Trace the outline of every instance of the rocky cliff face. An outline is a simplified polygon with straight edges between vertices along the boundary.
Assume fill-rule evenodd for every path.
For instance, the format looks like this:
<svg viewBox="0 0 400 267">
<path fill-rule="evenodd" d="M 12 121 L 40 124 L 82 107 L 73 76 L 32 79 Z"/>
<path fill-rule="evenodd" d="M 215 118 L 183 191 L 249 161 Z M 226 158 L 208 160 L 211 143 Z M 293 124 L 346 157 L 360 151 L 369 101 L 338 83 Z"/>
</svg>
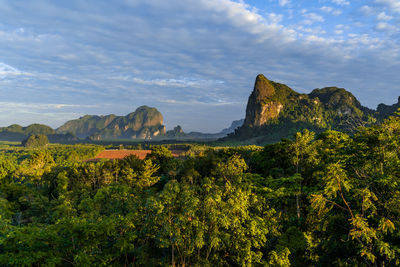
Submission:
<svg viewBox="0 0 400 267">
<path fill-rule="evenodd" d="M 96 134 L 99 130 L 107 128 L 109 125 L 117 116 L 113 114 L 105 116 L 90 115 L 86 115 L 78 119 L 69 121 L 64 124 L 57 129 L 57 133 L 72 133 L 79 137 L 84 138 L 90 135 Z"/>
<path fill-rule="evenodd" d="M 254 89 L 249 98 L 246 110 L 246 115 L 244 125 L 245 127 L 261 126 L 270 120 L 278 117 L 280 112 L 283 107 L 282 103 L 274 99 L 275 93 L 275 88 L 270 82 L 264 75 L 261 74 L 257 76 L 255 83 Z"/>
<path fill-rule="evenodd" d="M 363 106 L 359 102 L 354 95 L 342 88 L 332 87 L 328 87 L 314 90 L 309 94 L 300 94 L 283 84 L 276 83 L 267 79 L 263 74 L 257 76 L 254 87 L 247 104 L 245 122 L 236 132 L 228 137 L 228 139 L 252 139 L 260 143 L 268 143 L 277 141 L 291 136 L 298 131 L 306 128 L 316 132 L 321 132 L 327 129 L 331 129 L 351 133 L 358 127 L 368 125 L 374 121 L 379 121 L 393 114 L 400 106 L 400 98 L 398 103 L 391 106 L 387 106 L 383 104 L 379 105 L 376 111 Z"/>
<path fill-rule="evenodd" d="M 125 139 L 151 139 L 160 135 L 164 135 L 166 131 L 163 122 L 163 116 L 156 108 L 152 108 L 145 106 L 140 106 L 136 111 L 124 116 L 109 115 L 105 116 L 93 116 L 87 115 L 76 120 L 69 121 L 57 129 L 57 133 L 72 133 L 82 138 L 89 137 L 94 140 L 109 139 L 116 139 L 120 138 Z"/>
</svg>

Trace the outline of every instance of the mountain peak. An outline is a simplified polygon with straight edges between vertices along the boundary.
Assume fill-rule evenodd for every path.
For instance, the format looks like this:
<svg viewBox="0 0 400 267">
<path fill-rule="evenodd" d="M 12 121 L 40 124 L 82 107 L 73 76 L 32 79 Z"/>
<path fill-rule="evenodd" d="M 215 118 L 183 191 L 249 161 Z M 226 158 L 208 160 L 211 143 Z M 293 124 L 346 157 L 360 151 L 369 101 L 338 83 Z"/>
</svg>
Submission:
<svg viewBox="0 0 400 267">
<path fill-rule="evenodd" d="M 350 92 L 343 88 L 333 87 L 324 87 L 326 88 L 319 89 L 315 89 L 308 95 L 312 98 L 318 97 L 322 102 L 326 102 L 327 103 L 329 102 L 334 105 L 344 101 L 345 102 L 351 102 L 351 104 L 355 104 L 358 102 L 355 96 Z"/>
<path fill-rule="evenodd" d="M 246 118 L 244 124 L 246 126 L 252 127 L 255 126 L 262 126 L 270 120 L 276 118 L 279 114 L 283 106 L 276 95 L 276 88 L 280 89 L 279 85 L 268 80 L 263 74 L 259 74 L 256 78 L 254 88 L 249 98 L 246 110 Z"/>
<path fill-rule="evenodd" d="M 143 106 L 139 106 L 135 111 L 136 113 L 136 111 L 147 110 L 145 111 L 155 109 L 155 108 L 150 107 L 146 105 L 141 105 Z"/>
<path fill-rule="evenodd" d="M 274 95 L 275 93 L 275 89 L 271 83 L 263 74 L 258 74 L 260 75 L 257 75 L 254 87 L 253 94 L 254 92 L 254 97 L 259 101 L 266 98 L 266 97 L 270 97 Z"/>
</svg>

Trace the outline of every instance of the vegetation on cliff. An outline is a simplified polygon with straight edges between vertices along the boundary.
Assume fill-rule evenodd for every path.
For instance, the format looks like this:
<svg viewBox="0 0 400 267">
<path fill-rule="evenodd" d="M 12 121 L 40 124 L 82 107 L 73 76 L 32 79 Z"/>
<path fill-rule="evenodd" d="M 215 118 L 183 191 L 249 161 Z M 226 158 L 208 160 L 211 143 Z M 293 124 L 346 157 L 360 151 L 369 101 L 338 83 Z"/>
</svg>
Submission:
<svg viewBox="0 0 400 267">
<path fill-rule="evenodd" d="M 246 110 L 246 117 L 243 126 L 228 138 L 242 140 L 251 139 L 255 142 L 262 143 L 267 143 L 276 142 L 283 138 L 287 138 L 295 133 L 304 129 L 308 129 L 319 133 L 329 129 L 342 131 L 348 133 L 354 133 L 358 127 L 371 125 L 376 122 L 380 122 L 389 116 L 399 107 L 399 104 L 388 106 L 381 104 L 376 111 L 363 106 L 360 103 L 351 93 L 342 88 L 330 87 L 314 90 L 309 94 L 301 94 L 296 92 L 287 86 L 268 80 L 264 75 L 260 74 L 256 78 L 254 89 L 249 98 Z"/>
<path fill-rule="evenodd" d="M 399 95 L 398 102 L 392 105 L 379 104 L 377 108 L 378 113 L 379 117 L 381 120 L 390 116 L 400 108 L 400 97 Z"/>
</svg>

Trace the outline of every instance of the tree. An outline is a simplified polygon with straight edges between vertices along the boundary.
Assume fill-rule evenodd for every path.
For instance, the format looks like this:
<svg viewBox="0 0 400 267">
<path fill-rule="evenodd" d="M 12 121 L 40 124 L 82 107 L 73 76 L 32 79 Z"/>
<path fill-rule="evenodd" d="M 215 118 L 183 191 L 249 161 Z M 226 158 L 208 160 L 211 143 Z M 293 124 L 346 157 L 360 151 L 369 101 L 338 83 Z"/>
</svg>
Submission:
<svg viewBox="0 0 400 267">
<path fill-rule="evenodd" d="M 398 248 L 389 243 L 388 234 L 392 233 L 396 228 L 387 211 L 380 212 L 377 205 L 379 200 L 373 188 L 364 181 L 356 179 L 350 179 L 346 171 L 340 163 L 335 163 L 328 166 L 322 178 L 324 182 L 324 188 L 317 194 L 313 194 L 311 200 L 311 207 L 317 212 L 317 216 L 322 219 L 322 222 L 329 224 L 338 219 L 338 215 L 342 215 L 340 224 L 346 229 L 347 234 L 354 242 L 351 247 L 358 250 L 359 256 L 364 257 L 369 263 L 382 262 L 394 262 L 398 265 Z M 334 233 L 330 233 L 331 237 L 335 236 Z"/>
<path fill-rule="evenodd" d="M 22 141 L 22 145 L 25 147 L 30 148 L 36 148 L 45 146 L 49 144 L 49 141 L 46 135 L 42 134 L 34 134 L 32 135 L 31 135 L 26 139 Z"/>
<path fill-rule="evenodd" d="M 169 149 L 164 146 L 153 146 L 152 149 L 151 153 L 146 156 L 146 159 L 151 159 L 153 163 L 160 167 L 159 168 L 157 174 L 164 177 L 169 176 L 174 176 L 176 171 L 176 168 L 178 163 Z"/>
<path fill-rule="evenodd" d="M 311 152 L 313 152 L 313 147 L 311 143 L 314 138 L 314 133 L 309 131 L 306 129 L 301 133 L 297 132 L 293 141 L 290 146 L 290 149 L 293 155 L 292 160 L 296 168 L 296 174 L 300 174 L 300 169 L 305 160 L 308 155 L 308 160 L 312 159 Z M 300 201 L 302 184 L 301 183 L 302 180 L 300 180 L 300 189 L 296 195 L 296 202 L 297 216 L 300 220 Z"/>
</svg>

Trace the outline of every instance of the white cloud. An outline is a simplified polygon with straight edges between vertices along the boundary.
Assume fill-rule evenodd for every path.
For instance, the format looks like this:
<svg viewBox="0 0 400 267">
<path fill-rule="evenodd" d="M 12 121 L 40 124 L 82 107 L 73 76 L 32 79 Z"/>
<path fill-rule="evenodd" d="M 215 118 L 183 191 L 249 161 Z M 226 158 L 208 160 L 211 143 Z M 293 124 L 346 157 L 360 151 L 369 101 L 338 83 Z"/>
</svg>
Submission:
<svg viewBox="0 0 400 267">
<path fill-rule="evenodd" d="M 395 12 L 396 12 L 400 13 L 400 1 L 398 0 L 375 0 L 376 3 L 383 5 L 387 7 L 391 10 Z"/>
<path fill-rule="evenodd" d="M 8 110 L 13 109 L 42 110 L 58 110 L 68 108 L 83 108 L 81 107 L 90 108 L 94 108 L 98 106 L 94 105 L 89 105 L 71 104 L 67 104 L 39 103 L 19 102 L 6 102 L 2 101 L 4 102 L 0 102 L 0 105 L 2 109 L 6 109 Z"/>
<path fill-rule="evenodd" d="M 332 7 L 326 6 L 324 6 L 320 8 L 320 10 L 326 13 L 327 13 L 337 16 L 343 13 L 342 12 L 340 9 L 337 9 Z"/>
<path fill-rule="evenodd" d="M 259 73 L 264 73 L 273 80 L 287 84 L 300 92 L 307 92 L 312 88 L 334 85 L 345 87 L 361 98 L 361 102 L 371 106 L 393 97 L 399 90 L 394 86 L 400 83 L 400 50 L 397 39 L 388 37 L 387 30 L 390 24 L 376 24 L 376 30 L 385 31 L 378 39 L 374 35 L 346 34 L 353 30 L 343 22 L 335 27 L 332 35 L 326 35 L 323 17 L 311 7 L 300 12 L 308 23 L 300 26 L 285 26 L 282 15 L 276 13 L 262 14 L 244 1 L 214 0 L 131 0 L 129 6 L 122 1 L 101 1 L 89 0 L 77 5 L 61 5 L 51 0 L 40 0 L 42 4 L 14 1 L 9 10 L 0 8 L 3 24 L 0 33 L 0 52 L 2 61 L 13 66 L 0 66 L 0 73 L 14 79 L 0 80 L 0 91 L 3 101 L 16 102 L 34 102 L 61 103 L 46 108 L 65 113 L 65 109 L 77 114 L 86 113 L 88 108 L 91 114 L 119 113 L 126 114 L 140 105 L 156 106 L 163 114 L 169 125 L 181 124 L 187 130 L 217 131 L 231 120 L 243 117 L 247 98 L 252 88 L 255 76 Z M 39 114 L 48 110 L 37 110 L 32 120 L 39 118 Z M 49 121 L 61 122 L 54 117 L 48 116 Z M 95 105 L 101 107 L 90 109 L 84 105 Z M 0 117 L 0 123 L 4 125 L 7 118 Z M 13 120 L 23 115 L 14 113 Z M 319 12 L 334 12 L 328 8 Z M 202 103 L 199 106 L 183 103 Z M 23 71 L 33 76 L 20 75 Z M 376 98 L 376 89 L 382 89 Z M 62 18 L 54 21 L 55 16 Z"/>
<path fill-rule="evenodd" d="M 282 21 L 283 17 L 283 15 L 282 14 L 270 13 L 268 15 L 268 21 L 272 24 L 278 24 Z"/>
<path fill-rule="evenodd" d="M 369 6 L 367 5 L 363 5 L 365 6 L 360 7 L 359 11 L 363 14 L 367 16 L 371 15 L 373 13 L 373 9 Z"/>
<path fill-rule="evenodd" d="M 221 99 L 218 99 L 213 102 L 204 102 L 193 99 L 187 100 L 164 99 L 163 99 L 160 99 L 159 102 L 164 103 L 173 104 L 177 104 L 181 105 L 190 106 L 196 105 L 196 106 L 200 105 L 208 107 L 217 106 L 233 105 L 242 104 L 241 102 L 228 102 Z"/>
<path fill-rule="evenodd" d="M 388 32 L 392 34 L 398 31 L 397 28 L 397 27 L 386 22 L 381 22 L 383 21 L 379 22 L 378 23 L 376 26 L 376 30 L 381 31 L 383 31 Z"/>
<path fill-rule="evenodd" d="M 339 24 L 335 25 L 336 30 L 337 29 L 341 29 L 348 30 L 350 29 L 350 26 L 341 24 Z"/>
<path fill-rule="evenodd" d="M 301 11 L 304 18 L 305 16 L 306 20 L 303 21 L 304 24 L 308 24 L 308 25 L 312 24 L 316 22 L 323 22 L 325 21 L 324 17 L 318 14 L 314 13 L 307 13 L 306 9 Z"/>
<path fill-rule="evenodd" d="M 11 77 L 22 76 L 30 76 L 33 74 L 29 74 L 31 73 L 21 71 L 11 66 L 4 63 L 0 62 L 0 79 L 11 78 Z"/>
<path fill-rule="evenodd" d="M 345 0 L 332 0 L 332 2 L 338 5 L 344 6 L 349 5 L 350 5 L 350 2 Z"/>
<path fill-rule="evenodd" d="M 326 31 L 321 28 L 323 27 L 313 27 L 315 28 L 299 26 L 298 25 L 297 30 L 308 34 L 310 35 L 317 36 L 318 36 L 326 34 Z"/>
<path fill-rule="evenodd" d="M 179 87 L 192 87 L 201 88 L 202 86 L 216 84 L 223 84 L 224 82 L 225 81 L 215 80 L 202 80 L 190 78 L 176 79 L 159 79 L 147 80 L 135 77 L 134 78 L 127 76 L 129 77 L 122 77 L 123 80 L 128 81 L 132 81 L 139 84 L 148 85 L 155 85 L 164 87 L 168 86 Z"/>
<path fill-rule="evenodd" d="M 13 76 L 22 74 L 21 73 L 21 72 L 15 68 L 12 67 L 6 64 L 2 63 L 0 63 L 0 77 L 4 78 L 5 77 L 9 75 L 13 75 Z"/>
<path fill-rule="evenodd" d="M 388 15 L 384 12 L 382 12 L 377 15 L 377 19 L 381 21 L 389 21 L 393 19 L 393 17 Z"/>
<path fill-rule="evenodd" d="M 71 119 L 77 118 L 84 115 L 84 113 L 73 111 L 79 108 L 86 108 L 90 109 L 97 108 L 97 106 L 91 105 L 63 104 L 36 103 L 24 102 L 8 102 L 2 101 L 0 104 L 0 126 L 6 126 L 17 123 L 23 126 L 26 126 L 33 123 L 42 123 L 53 127 L 57 127 Z"/>
<path fill-rule="evenodd" d="M 281 6 L 285 6 L 289 4 L 290 4 L 290 0 L 279 0 L 279 5 Z"/>
</svg>

